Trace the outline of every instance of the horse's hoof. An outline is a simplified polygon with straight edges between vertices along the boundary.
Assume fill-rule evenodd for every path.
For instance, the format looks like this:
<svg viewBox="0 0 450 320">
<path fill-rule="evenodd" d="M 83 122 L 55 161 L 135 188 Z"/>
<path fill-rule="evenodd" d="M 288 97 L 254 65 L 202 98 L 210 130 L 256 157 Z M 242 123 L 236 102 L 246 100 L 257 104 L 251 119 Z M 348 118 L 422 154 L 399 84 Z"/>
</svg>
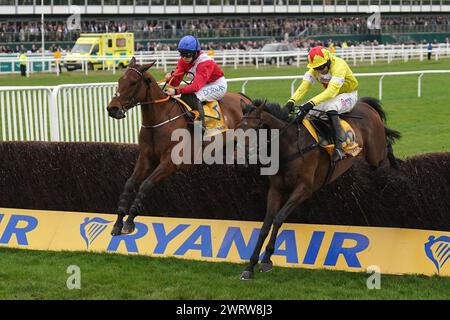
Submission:
<svg viewBox="0 0 450 320">
<path fill-rule="evenodd" d="M 117 236 L 121 235 L 122 226 L 114 226 L 111 232 L 112 237 L 113 236 Z"/>
<path fill-rule="evenodd" d="M 253 272 L 251 271 L 246 270 L 242 272 L 240 279 L 243 280 L 251 280 L 253 277 Z"/>
<path fill-rule="evenodd" d="M 121 231 L 123 235 L 124 234 L 130 234 L 134 232 L 135 228 L 135 224 L 133 223 L 125 223 Z"/>
<path fill-rule="evenodd" d="M 270 260 L 269 262 L 262 262 L 259 269 L 260 272 L 268 272 L 272 270 L 273 268 L 273 264 Z"/>
</svg>

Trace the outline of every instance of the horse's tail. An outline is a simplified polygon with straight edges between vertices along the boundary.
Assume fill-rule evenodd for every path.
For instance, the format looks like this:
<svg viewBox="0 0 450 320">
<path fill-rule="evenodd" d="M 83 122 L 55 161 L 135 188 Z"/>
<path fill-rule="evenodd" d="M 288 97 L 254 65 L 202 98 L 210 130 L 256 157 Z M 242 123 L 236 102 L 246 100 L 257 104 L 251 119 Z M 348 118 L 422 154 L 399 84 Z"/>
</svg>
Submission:
<svg viewBox="0 0 450 320">
<path fill-rule="evenodd" d="M 377 111 L 380 117 L 385 124 L 386 121 L 386 115 L 382 107 L 381 102 L 381 101 L 375 98 L 371 97 L 361 97 L 360 101 L 367 104 Z M 387 140 L 390 144 L 394 144 L 396 140 L 400 139 L 402 134 L 398 131 L 389 128 L 385 126 L 385 132 Z"/>
<path fill-rule="evenodd" d="M 397 131 L 384 126 L 387 143 L 388 154 L 387 155 L 391 165 L 395 168 L 398 168 L 398 163 L 402 161 L 394 156 L 394 155 L 392 146 L 397 140 L 401 138 L 401 132 Z M 381 101 L 375 98 L 371 97 L 361 97 L 360 101 L 367 104 L 376 110 L 384 124 L 386 121 L 386 115 L 381 105 Z"/>
<path fill-rule="evenodd" d="M 381 102 L 381 101 L 375 98 L 371 97 L 363 97 L 359 99 L 360 101 L 369 105 L 374 109 L 376 110 L 383 122 L 386 122 L 386 115 L 382 107 Z"/>
<path fill-rule="evenodd" d="M 385 132 L 387 140 L 390 144 L 394 144 L 397 139 L 398 141 L 401 137 L 401 133 L 400 132 L 389 128 L 385 126 Z"/>
</svg>

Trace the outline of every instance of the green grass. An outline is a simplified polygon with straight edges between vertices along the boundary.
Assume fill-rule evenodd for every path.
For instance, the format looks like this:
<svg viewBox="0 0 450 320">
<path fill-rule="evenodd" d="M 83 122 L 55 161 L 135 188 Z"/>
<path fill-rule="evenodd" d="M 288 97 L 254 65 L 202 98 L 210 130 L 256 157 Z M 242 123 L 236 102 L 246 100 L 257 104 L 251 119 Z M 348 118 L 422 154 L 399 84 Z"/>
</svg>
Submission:
<svg viewBox="0 0 450 320">
<path fill-rule="evenodd" d="M 23 86 L 44 85 L 48 86 L 61 84 L 80 83 L 116 82 L 124 72 L 120 70 L 116 70 L 116 75 L 112 75 L 112 71 L 90 71 L 87 76 L 82 71 L 68 72 L 63 69 L 63 73 L 59 76 L 54 73 L 39 73 L 31 74 L 29 78 L 25 78 L 18 75 L 0 75 L 0 86 Z M 350 63 L 352 70 L 359 73 L 366 72 L 386 72 L 401 71 L 450 69 L 450 59 L 442 59 L 438 61 L 410 61 L 406 62 L 396 61 L 389 64 L 382 62 L 378 62 L 372 65 L 366 63 L 355 66 Z M 306 70 L 305 66 L 301 64 L 300 68 L 293 66 L 280 66 L 279 68 L 268 65 L 262 66 L 258 69 L 253 66 L 241 66 L 236 70 L 232 67 L 224 67 L 223 69 L 227 78 L 245 77 L 252 76 L 272 76 L 295 75 L 302 75 Z M 149 69 L 157 80 L 161 80 L 165 73 L 162 69 Z"/>
<path fill-rule="evenodd" d="M 0 249 L 0 299 L 224 299 L 450 299 L 450 278 L 415 276 L 381 276 L 381 290 L 367 290 L 366 285 L 368 274 L 331 271 L 278 268 L 267 274 L 257 274 L 255 281 L 243 282 L 238 279 L 244 265 L 224 263 L 211 263 L 180 260 L 106 254 L 31 251 L 24 250 Z M 385 77 L 383 84 L 383 103 L 388 115 L 388 125 L 402 133 L 403 137 L 394 147 L 397 156 L 404 157 L 429 152 L 450 151 L 450 102 L 448 95 L 450 75 L 424 75 L 422 97 L 417 99 L 417 76 Z M 0 76 L 0 85 L 55 85 L 65 83 L 109 82 L 117 81 L 121 71 L 114 76 L 109 72 L 94 72 L 86 76 L 82 73 L 64 73 L 59 77 L 53 74 L 35 74 L 26 79 L 15 76 Z M 432 61 L 368 65 L 353 67 L 354 72 L 375 72 L 442 69 L 450 69 L 450 60 Z M 252 97 L 259 97 L 284 103 L 290 95 L 290 81 L 275 81 L 273 82 L 252 82 L 247 85 L 247 94 Z M 251 67 L 242 67 L 237 70 L 225 68 L 226 77 L 230 78 L 252 76 L 285 75 L 303 74 L 306 69 L 291 67 L 263 67 L 257 70 Z M 81 290 L 70 290 L 66 289 L 67 267 L 74 264 L 81 267 Z M 360 78 L 359 96 L 378 96 L 378 78 Z M 240 91 L 241 84 L 230 84 L 229 91 Z M 154 74 L 155 78 L 161 79 L 163 72 L 158 69 Z M 319 90 L 317 86 L 311 94 Z"/>
<path fill-rule="evenodd" d="M 386 299 L 450 299 L 450 278 L 416 276 L 395 276 L 381 275 L 381 290 L 368 290 L 366 284 L 367 278 L 371 275 L 364 273 L 350 273 L 333 271 L 292 269 L 276 267 L 268 274 L 257 274 L 254 280 L 245 282 L 238 279 L 244 265 L 225 263 L 212 263 L 188 261 L 171 258 L 152 258 L 140 256 L 128 256 L 113 254 L 101 254 L 69 252 L 47 252 L 11 249 L 1 249 L 0 262 L 0 299 L 221 299 Z M 68 265 L 78 265 L 81 271 L 81 290 L 68 290 L 65 283 L 70 275 L 66 272 Z"/>
</svg>

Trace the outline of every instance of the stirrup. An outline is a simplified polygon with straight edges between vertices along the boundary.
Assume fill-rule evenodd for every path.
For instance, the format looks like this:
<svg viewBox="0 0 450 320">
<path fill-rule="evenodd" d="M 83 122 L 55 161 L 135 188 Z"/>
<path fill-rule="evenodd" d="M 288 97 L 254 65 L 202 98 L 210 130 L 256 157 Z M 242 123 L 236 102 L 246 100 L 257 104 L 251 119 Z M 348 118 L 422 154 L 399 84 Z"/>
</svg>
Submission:
<svg viewBox="0 0 450 320">
<path fill-rule="evenodd" d="M 333 162 L 337 162 L 345 159 L 346 157 L 345 151 L 342 150 L 335 147 L 334 153 L 333 154 L 331 158 L 331 159 Z"/>
<path fill-rule="evenodd" d="M 201 127 L 202 133 L 203 135 L 206 131 L 206 127 L 201 123 L 199 124 L 195 123 L 198 121 L 194 121 L 193 124 L 194 128 L 196 126 Z"/>
</svg>

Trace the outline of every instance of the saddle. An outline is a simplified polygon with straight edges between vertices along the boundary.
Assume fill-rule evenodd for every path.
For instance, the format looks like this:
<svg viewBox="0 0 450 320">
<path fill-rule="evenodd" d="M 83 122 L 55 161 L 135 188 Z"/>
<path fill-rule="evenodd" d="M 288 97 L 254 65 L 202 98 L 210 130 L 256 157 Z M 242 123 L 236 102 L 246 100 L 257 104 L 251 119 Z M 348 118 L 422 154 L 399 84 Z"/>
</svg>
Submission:
<svg viewBox="0 0 450 320">
<path fill-rule="evenodd" d="M 203 106 L 205 114 L 205 120 L 207 132 L 204 134 L 207 136 L 213 136 L 223 132 L 228 129 L 224 119 L 223 115 L 219 101 L 210 101 L 206 102 L 203 102 Z M 184 101 L 178 97 L 174 97 L 179 103 L 191 116 L 191 120 L 195 121 L 199 120 L 200 116 L 198 111 L 189 105 Z"/>
<path fill-rule="evenodd" d="M 331 156 L 334 152 L 335 147 L 333 130 L 331 124 L 327 121 L 319 119 L 310 120 L 304 117 L 303 124 L 305 127 L 320 146 L 325 149 L 327 153 Z M 342 128 L 345 134 L 345 140 L 342 144 L 342 147 L 346 154 L 355 157 L 363 150 L 356 141 L 356 136 L 354 131 L 350 124 L 343 119 L 339 119 Z"/>
</svg>

